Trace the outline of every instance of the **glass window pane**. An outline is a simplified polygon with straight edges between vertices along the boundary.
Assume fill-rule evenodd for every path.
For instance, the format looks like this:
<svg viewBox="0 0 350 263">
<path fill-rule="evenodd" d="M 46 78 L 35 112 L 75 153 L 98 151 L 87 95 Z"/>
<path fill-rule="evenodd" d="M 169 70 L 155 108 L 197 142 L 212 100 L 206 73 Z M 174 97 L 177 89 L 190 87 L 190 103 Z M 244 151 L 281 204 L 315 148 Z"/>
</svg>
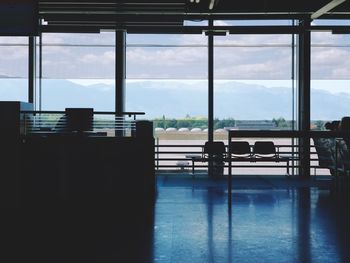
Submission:
<svg viewBox="0 0 350 263">
<path fill-rule="evenodd" d="M 140 47 L 134 48 L 130 46 L 127 50 L 127 79 L 138 79 L 207 79 L 207 63 L 206 59 L 207 48 L 199 47 Z"/>
<path fill-rule="evenodd" d="M 312 21 L 312 25 L 330 25 L 328 26 L 335 25 L 350 25 L 350 20 L 340 19 L 335 20 L 325 19 L 317 19 Z"/>
<path fill-rule="evenodd" d="M 214 20 L 214 25 L 219 26 L 265 26 L 284 25 L 284 26 L 288 25 L 292 25 L 292 20 L 216 20 L 215 22 Z"/>
<path fill-rule="evenodd" d="M 47 33 L 43 34 L 43 43 L 45 44 L 68 45 L 109 45 L 113 46 L 115 42 L 115 33 L 113 32 L 102 32 L 98 34 L 82 34 L 76 33 L 72 34 L 66 33 Z"/>
<path fill-rule="evenodd" d="M 52 46 L 54 45 L 46 46 L 44 43 L 43 48 L 43 78 L 54 79 L 52 78 L 61 79 L 113 79 L 115 74 L 115 52 L 114 47 L 94 46 Z"/>
<path fill-rule="evenodd" d="M 42 61 L 43 70 L 42 93 L 42 105 L 44 110 L 63 110 L 67 107 L 91 107 L 98 111 L 114 111 L 115 91 L 115 33 L 103 33 L 99 34 L 43 34 Z"/>
<path fill-rule="evenodd" d="M 24 37 L 0 37 L 0 100 L 15 101 L 28 101 L 28 38 Z"/>
<path fill-rule="evenodd" d="M 208 85 L 207 81 L 208 59 L 207 38 L 201 35 L 127 35 L 127 80 L 126 107 L 127 111 L 141 111 L 146 113 L 145 118 L 154 121 L 156 142 L 159 146 L 159 158 L 174 158 L 174 161 L 166 160 L 159 161 L 160 169 L 179 169 L 176 158 L 185 158 L 184 151 L 201 154 L 202 147 L 207 139 L 207 129 L 208 125 L 207 116 L 208 99 L 207 92 Z M 161 153 L 165 151 L 171 151 L 176 153 Z M 187 147 L 178 147 L 182 145 Z M 177 154 L 177 151 L 183 152 Z"/>
<path fill-rule="evenodd" d="M 160 34 L 156 35 L 152 34 L 128 34 L 127 39 L 127 45 L 130 46 L 139 45 L 143 46 L 148 45 L 155 45 L 160 46 L 158 45 L 179 46 L 187 45 L 198 46 L 196 45 L 203 46 L 207 46 L 207 38 L 204 34 L 192 35 L 188 34 L 184 35 L 172 34 L 174 35 Z"/>
<path fill-rule="evenodd" d="M 214 66 L 215 76 L 215 116 L 219 119 L 233 119 L 237 120 L 261 122 L 261 127 L 256 126 L 256 129 L 268 129 L 267 124 L 263 124 L 262 121 L 267 121 L 271 124 L 269 129 L 276 128 L 292 128 L 293 110 L 293 95 L 291 75 L 292 70 L 292 59 L 291 36 L 262 36 L 258 35 L 242 36 L 238 35 L 236 36 L 231 36 L 227 39 L 218 38 L 215 42 Z M 275 120 L 284 119 L 283 123 Z M 267 44 L 258 44 L 263 42 Z M 226 42 L 226 46 L 222 44 Z"/>
<path fill-rule="evenodd" d="M 312 38 L 311 61 L 311 118 L 314 129 L 324 129 L 324 124 L 326 121 L 339 120 L 344 116 L 349 116 L 350 108 L 350 35 L 332 35 L 331 33 L 323 32 L 312 32 Z"/>
<path fill-rule="evenodd" d="M 214 139 L 227 142 L 227 129 L 248 130 L 286 130 L 293 129 L 295 115 L 293 115 L 295 92 L 292 80 L 292 35 L 231 35 L 226 37 L 216 37 L 214 51 L 214 112 L 215 116 L 214 125 Z M 249 164 L 249 168 L 235 168 L 235 173 L 242 174 L 284 174 L 287 168 L 254 168 L 254 164 Z M 292 153 L 292 139 L 276 139 L 270 138 L 277 146 L 281 146 L 280 151 L 288 154 Z M 239 138 L 252 144 L 260 138 Z M 238 165 L 247 165 L 247 163 L 242 163 Z"/>
</svg>

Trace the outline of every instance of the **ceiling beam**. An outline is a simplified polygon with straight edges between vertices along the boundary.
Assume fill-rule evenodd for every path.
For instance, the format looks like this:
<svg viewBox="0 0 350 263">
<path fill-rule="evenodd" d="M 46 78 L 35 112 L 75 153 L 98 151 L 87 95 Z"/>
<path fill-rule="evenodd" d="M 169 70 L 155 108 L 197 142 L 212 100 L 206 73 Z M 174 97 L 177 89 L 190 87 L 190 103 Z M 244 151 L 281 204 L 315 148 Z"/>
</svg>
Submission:
<svg viewBox="0 0 350 263">
<path fill-rule="evenodd" d="M 327 4 L 312 14 L 311 17 L 312 20 L 316 19 L 330 11 L 339 5 L 346 1 L 347 0 L 333 0 Z"/>
</svg>

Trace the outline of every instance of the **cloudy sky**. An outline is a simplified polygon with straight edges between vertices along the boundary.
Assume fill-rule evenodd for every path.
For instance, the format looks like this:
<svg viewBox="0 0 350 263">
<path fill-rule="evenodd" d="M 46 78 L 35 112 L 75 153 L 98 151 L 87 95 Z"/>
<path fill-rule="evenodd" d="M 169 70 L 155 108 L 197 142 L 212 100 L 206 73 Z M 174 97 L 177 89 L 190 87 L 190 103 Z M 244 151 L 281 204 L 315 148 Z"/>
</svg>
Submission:
<svg viewBox="0 0 350 263">
<path fill-rule="evenodd" d="M 216 92 L 223 92 L 224 82 L 234 81 L 254 85 L 259 85 L 270 88 L 291 87 L 292 56 L 291 35 L 230 35 L 223 37 L 215 37 L 214 66 L 215 70 Z M 207 77 L 207 37 L 203 35 L 133 35 L 129 34 L 127 38 L 127 73 L 128 83 L 146 80 L 175 80 L 176 86 L 183 87 L 196 86 L 197 81 L 201 81 L 206 89 L 205 81 Z M 43 34 L 43 77 L 49 79 L 67 79 L 85 86 L 102 83 L 110 85 L 102 87 L 113 89 L 115 69 L 115 36 L 113 32 L 104 32 L 100 34 Z M 334 35 L 329 32 L 312 32 L 312 88 L 326 90 L 335 94 L 342 92 L 350 93 L 350 35 Z M 27 38 L 0 37 L 0 82 L 9 81 L 6 77 L 17 78 L 26 78 L 28 69 L 28 58 Z M 217 21 L 217 25 L 246 25 L 254 22 L 241 21 L 229 22 Z M 21 98 L 28 96 L 25 86 L 21 90 Z M 45 99 L 45 91 L 47 82 L 43 82 L 43 99 Z M 268 26 L 277 22 L 265 21 Z M 164 88 L 168 88 L 169 84 L 164 84 Z M 110 106 L 113 110 L 113 100 Z"/>
<path fill-rule="evenodd" d="M 199 35 L 127 35 L 127 78 L 132 79 L 207 79 L 207 37 Z M 215 37 L 215 79 L 220 80 L 290 80 L 292 59 L 291 44 L 292 35 L 228 35 L 227 37 Z M 98 34 L 45 34 L 43 38 L 43 74 L 45 78 L 56 79 L 114 79 L 114 67 L 115 55 L 114 51 L 115 39 L 114 34 L 109 32 Z M 329 32 L 313 32 L 312 37 L 312 79 L 317 80 L 350 80 L 350 35 L 333 35 Z M 0 37 L 0 76 L 27 77 L 27 57 L 26 38 L 14 38 Z M 216 22 L 221 25 L 230 24 L 229 22 Z"/>
</svg>

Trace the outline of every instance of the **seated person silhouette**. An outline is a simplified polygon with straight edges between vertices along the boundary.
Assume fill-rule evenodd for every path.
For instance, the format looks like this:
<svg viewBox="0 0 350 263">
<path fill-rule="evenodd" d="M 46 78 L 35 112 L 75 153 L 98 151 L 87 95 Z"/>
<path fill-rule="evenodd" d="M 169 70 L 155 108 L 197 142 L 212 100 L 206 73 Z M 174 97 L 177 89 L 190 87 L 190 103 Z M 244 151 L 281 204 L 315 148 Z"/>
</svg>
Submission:
<svg viewBox="0 0 350 263">
<path fill-rule="evenodd" d="M 339 127 L 340 121 L 334 121 L 330 122 L 325 123 L 325 125 L 324 126 L 326 130 L 335 131 L 339 130 Z"/>
<path fill-rule="evenodd" d="M 349 135 L 343 138 L 346 143 L 348 150 L 350 149 L 350 117 L 348 116 L 346 116 L 342 118 L 339 125 L 339 130 L 348 134 Z"/>
<path fill-rule="evenodd" d="M 318 158 L 319 166 L 323 168 L 329 168 L 331 174 L 335 176 L 336 162 L 336 142 L 335 138 L 322 138 L 317 137 L 313 138 L 315 149 L 318 156 Z M 330 122 L 326 122 L 324 126 L 326 130 L 331 131 L 336 131 L 338 130 L 340 121 L 334 121 Z"/>
</svg>

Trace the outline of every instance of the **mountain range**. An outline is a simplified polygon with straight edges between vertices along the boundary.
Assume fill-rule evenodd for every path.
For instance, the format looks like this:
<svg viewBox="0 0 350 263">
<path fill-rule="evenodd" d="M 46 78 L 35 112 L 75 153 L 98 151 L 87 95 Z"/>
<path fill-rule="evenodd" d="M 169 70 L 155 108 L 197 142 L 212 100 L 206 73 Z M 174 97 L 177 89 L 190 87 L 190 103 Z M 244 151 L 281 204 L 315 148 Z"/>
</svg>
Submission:
<svg viewBox="0 0 350 263">
<path fill-rule="evenodd" d="M 164 116 L 168 118 L 183 118 L 187 116 L 207 116 L 207 104 L 208 98 L 206 81 L 198 81 L 140 80 L 140 81 L 127 81 L 126 98 L 126 111 L 139 111 L 146 112 L 146 117 L 151 118 Z M 229 118 L 250 120 L 269 119 L 282 117 L 289 120 L 292 118 L 292 88 L 280 87 L 271 88 L 260 85 L 248 84 L 236 81 L 228 81 L 215 83 L 215 99 L 214 106 L 216 118 Z M 101 83 L 89 85 L 83 85 L 67 80 L 43 80 L 42 98 L 44 110 L 62 110 L 66 107 L 91 107 L 99 111 L 114 111 L 114 94 L 113 85 Z M 328 120 L 339 119 L 343 116 L 350 115 L 350 93 L 332 93 L 322 90 L 312 89 L 311 98 L 311 114 L 313 120 Z M 0 100 L 26 100 L 27 92 L 26 88 L 27 82 L 23 79 L 0 79 Z"/>
</svg>

